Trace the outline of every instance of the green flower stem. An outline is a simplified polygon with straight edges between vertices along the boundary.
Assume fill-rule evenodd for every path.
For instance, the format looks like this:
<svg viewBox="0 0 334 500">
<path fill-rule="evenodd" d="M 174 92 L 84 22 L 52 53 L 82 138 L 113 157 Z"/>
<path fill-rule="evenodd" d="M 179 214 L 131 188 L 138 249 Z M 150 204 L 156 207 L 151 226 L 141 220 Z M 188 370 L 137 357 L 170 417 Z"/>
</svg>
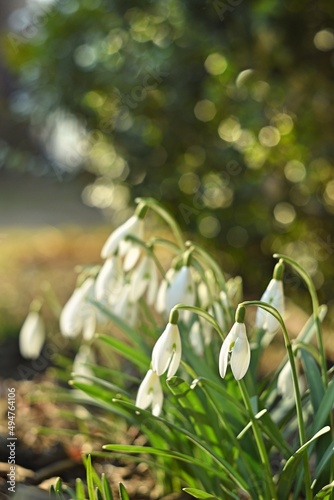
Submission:
<svg viewBox="0 0 334 500">
<path fill-rule="evenodd" d="M 313 281 L 305 269 L 293 259 L 287 256 L 280 254 L 274 254 L 274 257 L 284 261 L 291 265 L 304 281 L 310 293 L 312 303 L 313 315 L 315 321 L 317 342 L 320 355 L 321 376 L 325 388 L 328 388 L 329 383 L 329 379 L 327 371 L 326 358 L 323 342 L 321 322 L 319 315 L 319 303 L 317 293 Z M 332 412 L 330 412 L 329 418 L 330 428 L 331 426 L 332 439 L 334 439 L 334 420 Z M 331 458 L 331 474 L 330 479 L 333 480 L 334 476 L 334 457 Z M 334 500 L 334 493 L 332 493 L 332 499 Z"/>
<path fill-rule="evenodd" d="M 168 224 L 172 231 L 180 248 L 184 251 L 185 249 L 185 245 L 183 239 L 183 235 L 179 226 L 172 216 L 169 213 L 166 209 L 153 198 L 138 198 L 134 201 L 140 205 L 142 204 L 146 206 L 154 211 Z"/>
<path fill-rule="evenodd" d="M 298 264 L 295 260 L 287 256 L 280 254 L 274 254 L 274 258 L 280 259 L 286 262 L 292 266 L 301 277 L 304 281 L 309 291 L 311 297 L 313 313 L 315 320 L 317 336 L 317 340 L 320 353 L 321 363 L 321 367 L 322 379 L 325 387 L 327 388 L 329 382 L 327 372 L 326 359 L 322 336 L 321 323 L 319 317 L 319 303 L 316 290 L 313 283 L 311 278 L 304 268 Z"/>
<path fill-rule="evenodd" d="M 194 256 L 198 256 L 198 260 L 201 260 L 207 264 L 212 270 L 217 281 L 219 288 L 225 292 L 228 303 L 226 310 L 229 316 L 229 321 L 231 326 L 233 323 L 233 319 L 232 308 L 229 302 L 229 298 L 227 293 L 226 282 L 225 277 L 220 267 L 217 263 L 215 259 L 205 250 L 200 246 L 194 242 L 186 241 L 186 246 L 194 248 Z"/>
<path fill-rule="evenodd" d="M 187 241 L 186 244 L 187 247 L 194 247 L 194 252 L 197 256 L 205 261 L 213 270 L 219 286 L 222 290 L 226 292 L 226 282 L 225 277 L 221 269 L 213 257 L 209 253 L 196 243 L 191 241 Z"/>
<path fill-rule="evenodd" d="M 305 426 L 303 418 L 301 397 L 299 388 L 298 379 L 294 356 L 291 342 L 282 317 L 275 307 L 260 301 L 244 301 L 238 306 L 255 306 L 260 307 L 274 316 L 278 321 L 282 329 L 285 345 L 287 352 L 292 374 L 295 398 L 300 441 L 300 446 L 306 443 L 306 435 Z M 306 498 L 310 499 L 312 498 L 311 489 L 311 478 L 307 452 L 304 455 L 304 474 Z"/>
<path fill-rule="evenodd" d="M 241 394 L 244 401 L 245 406 L 250 416 L 252 427 L 260 458 L 265 470 L 265 476 L 267 479 L 266 484 L 269 489 L 270 495 L 270 500 L 277 499 L 277 496 L 273 480 L 272 475 L 269 459 L 258 423 L 255 417 L 251 403 L 245 384 L 243 380 L 239 380 L 238 383 Z"/>
<path fill-rule="evenodd" d="M 191 306 L 183 304 L 178 304 L 172 308 L 170 312 L 171 315 L 173 311 L 182 310 L 188 310 L 201 317 L 210 323 L 217 332 L 222 340 L 223 342 L 225 338 L 225 337 L 223 332 L 219 325 L 213 316 L 206 311 L 201 308 L 195 306 Z"/>
</svg>

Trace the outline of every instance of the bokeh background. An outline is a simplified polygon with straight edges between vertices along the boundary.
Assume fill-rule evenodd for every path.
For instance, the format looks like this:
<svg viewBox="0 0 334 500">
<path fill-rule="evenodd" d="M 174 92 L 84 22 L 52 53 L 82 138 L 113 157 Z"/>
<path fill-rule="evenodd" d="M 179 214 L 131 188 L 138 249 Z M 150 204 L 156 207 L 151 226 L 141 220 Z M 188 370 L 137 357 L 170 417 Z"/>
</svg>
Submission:
<svg viewBox="0 0 334 500">
<path fill-rule="evenodd" d="M 230 275 L 242 275 L 247 297 L 259 298 L 271 275 L 275 250 L 296 258 L 313 276 L 321 298 L 333 309 L 334 299 L 334 144 L 334 5 L 332 1 L 222 0 L 191 1 L 163 0 L 152 1 L 104 0 L 15 0 L 0 3 L 1 41 L 0 81 L 0 177 L 1 295 L 2 333 L 18 329 L 28 306 L 45 281 L 50 282 L 60 300 L 67 298 L 76 279 L 72 268 L 77 264 L 98 263 L 100 247 L 111 228 L 132 214 L 135 196 L 153 196 L 169 207 L 186 233 L 212 250 Z M 286 277 L 289 294 L 307 308 L 309 303 L 302 283 L 288 270 Z"/>
</svg>

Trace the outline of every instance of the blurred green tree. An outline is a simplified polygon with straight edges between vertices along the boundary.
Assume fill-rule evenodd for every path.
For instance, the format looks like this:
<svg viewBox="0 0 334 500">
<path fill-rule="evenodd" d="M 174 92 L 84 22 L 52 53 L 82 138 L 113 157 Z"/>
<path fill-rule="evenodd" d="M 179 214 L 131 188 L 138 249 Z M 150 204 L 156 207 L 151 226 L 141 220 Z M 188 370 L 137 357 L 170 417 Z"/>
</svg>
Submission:
<svg viewBox="0 0 334 500">
<path fill-rule="evenodd" d="M 246 277 L 246 285 L 261 288 L 262 278 L 272 266 L 270 255 L 278 249 L 298 259 L 309 270 L 320 289 L 326 276 L 325 295 L 332 297 L 334 277 L 334 239 L 332 235 L 334 203 L 333 132 L 334 128 L 333 77 L 334 55 L 334 5 L 332 1 L 223 0 L 189 1 L 164 0 L 131 2 L 127 0 L 58 0 L 42 8 L 26 7 L 25 14 L 29 20 L 24 29 L 7 37 L 7 59 L 18 75 L 21 91 L 12 96 L 17 117 L 30 120 L 34 132 L 50 131 L 62 112 L 78 121 L 84 129 L 84 137 L 69 154 L 78 155 L 76 166 L 84 158 L 85 168 L 97 177 L 83 192 L 85 202 L 123 218 L 131 196 L 155 196 L 170 208 L 189 233 L 198 231 L 203 238 L 218 241 L 227 266 Z M 257 263 L 249 273 L 249 260 Z"/>
</svg>

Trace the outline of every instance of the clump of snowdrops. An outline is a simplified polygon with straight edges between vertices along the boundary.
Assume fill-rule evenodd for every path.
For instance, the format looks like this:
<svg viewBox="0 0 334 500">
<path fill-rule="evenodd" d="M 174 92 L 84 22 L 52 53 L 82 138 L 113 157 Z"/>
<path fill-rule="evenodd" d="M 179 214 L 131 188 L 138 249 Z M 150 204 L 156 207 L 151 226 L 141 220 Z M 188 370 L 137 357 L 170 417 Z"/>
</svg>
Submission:
<svg viewBox="0 0 334 500">
<path fill-rule="evenodd" d="M 275 255 L 277 263 L 260 300 L 242 301 L 242 281 L 239 277 L 226 279 L 220 266 L 210 253 L 193 241 L 185 241 L 177 223 L 159 203 L 152 199 L 139 199 L 133 216 L 111 234 L 101 250 L 102 266 L 84 270 L 78 279 L 78 285 L 62 310 L 60 317 L 60 331 L 67 339 L 81 336 L 82 344 L 74 361 L 72 384 L 107 411 L 137 427 L 146 440 L 145 445 L 106 444 L 103 449 L 117 456 L 133 454 L 133 460 L 148 463 L 165 491 L 176 491 L 182 488 L 195 498 L 218 499 L 243 498 L 264 499 L 332 498 L 334 483 L 333 452 L 333 422 L 334 384 L 331 370 L 327 369 L 321 326 L 327 307 L 319 305 L 316 290 L 307 272 L 289 256 Z M 284 270 L 287 265 L 299 276 L 309 290 L 312 307 L 309 319 L 297 337 L 291 341 L 285 322 Z M 43 343 L 43 327 L 35 304 L 21 332 L 21 350 L 29 357 L 37 357 Z M 95 345 L 109 347 L 134 365 L 136 375 L 125 372 L 116 376 L 115 370 L 103 371 L 94 364 L 93 349 Z M 283 337 L 286 354 L 279 367 L 264 377 L 259 378 L 259 361 L 276 335 Z M 149 210 L 158 214 L 169 227 L 173 237 L 147 236 L 149 229 L 145 227 Z M 161 248 L 170 255 L 168 266 L 160 261 Z M 249 308 L 256 310 L 254 324 L 248 325 Z M 109 324 L 109 334 L 99 334 L 100 324 Z M 114 324 L 123 332 L 123 338 L 112 334 Z"/>
</svg>

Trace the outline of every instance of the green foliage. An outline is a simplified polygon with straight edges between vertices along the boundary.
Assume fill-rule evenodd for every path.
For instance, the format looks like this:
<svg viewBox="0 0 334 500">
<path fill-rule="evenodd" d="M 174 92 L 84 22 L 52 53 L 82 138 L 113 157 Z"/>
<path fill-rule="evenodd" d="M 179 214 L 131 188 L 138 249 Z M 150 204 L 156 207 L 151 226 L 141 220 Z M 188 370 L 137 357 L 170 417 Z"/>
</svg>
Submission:
<svg viewBox="0 0 334 500">
<path fill-rule="evenodd" d="M 174 291 L 179 300 L 170 311 L 158 311 L 165 317 L 151 321 L 152 312 L 143 307 L 135 323 L 129 325 L 130 315 L 126 312 L 122 315 L 117 307 L 133 282 L 138 288 L 142 284 L 135 279 L 141 264 L 134 263 L 133 268 L 120 271 L 123 284 L 115 303 L 94 301 L 90 302 L 124 333 L 122 339 L 106 335 L 97 335 L 96 342 L 104 350 L 110 349 L 135 366 L 135 377 L 118 377 L 116 382 L 103 379 L 108 372 L 90 363 L 91 375 L 74 373 L 72 385 L 94 400 L 106 413 L 116 415 L 139 429 L 146 440 L 145 444 L 105 444 L 103 456 L 129 457 L 136 462 L 146 462 L 166 492 L 184 490 L 196 498 L 239 498 L 244 495 L 252 498 L 285 500 L 292 494 L 294 498 L 330 498 L 332 493 L 333 455 L 333 428 L 334 382 L 327 368 L 321 326 L 325 308 L 319 305 L 314 285 L 308 273 L 290 257 L 279 255 L 280 267 L 291 266 L 303 280 L 312 298 L 312 315 L 295 341 L 291 340 L 282 316 L 284 312 L 274 298 L 267 301 L 242 301 L 240 289 L 233 289 L 231 281 L 225 281 L 224 274 L 208 252 L 192 242 L 183 243 L 179 226 L 156 201 L 141 199 L 136 214 L 141 213 L 144 206 L 158 213 L 167 221 L 178 243 L 172 246 L 165 242 L 171 254 L 170 264 L 174 268 L 174 278 L 168 277 L 167 293 Z M 235 327 L 243 324 L 243 311 L 255 306 L 268 315 L 261 325 L 248 330 L 251 339 L 252 365 L 243 380 L 233 378 L 231 369 L 219 377 L 217 362 L 222 343 Z M 266 356 L 263 329 L 269 330 L 268 316 L 276 318 L 283 337 L 287 355 L 278 369 L 270 371 L 260 379 L 259 364 L 262 356 Z M 167 328 L 155 344 L 151 360 L 148 352 L 167 318 L 174 331 L 180 329 L 182 341 L 182 361 L 177 373 L 165 378 L 157 360 L 157 356 L 165 357 L 168 351 Z M 136 234 L 128 240 L 125 232 L 109 259 L 119 259 L 123 241 L 128 243 L 127 252 L 131 253 L 139 246 Z M 101 490 L 103 484 L 94 472 L 89 458 L 86 463 L 88 492 L 92 495 L 96 488 Z M 154 235 L 149 241 L 141 240 L 142 259 L 153 254 L 159 259 L 155 243 L 164 241 Z M 228 344 L 231 352 L 227 359 L 233 364 L 233 356 L 239 356 L 239 363 L 244 363 L 245 350 L 241 349 L 239 337 Z M 193 281 L 173 288 L 173 280 L 185 268 L 192 273 Z M 159 402 L 159 384 L 164 397 L 163 408 L 154 411 L 154 401 Z M 130 303 L 132 310 L 145 300 L 143 291 L 139 298 Z M 200 336 L 193 337 L 193 325 L 200 319 Z M 140 387 L 136 403 L 133 402 L 133 384 Z M 153 374 L 152 385 L 145 386 L 149 373 Z M 124 488 L 120 486 L 120 498 L 127 498 Z M 178 343 L 173 340 L 172 349 L 175 357 Z M 144 386 L 147 392 L 139 399 L 139 393 Z M 164 349 L 157 353 L 164 337 Z M 108 294 L 114 283 L 109 283 L 106 289 Z M 195 291 L 194 299 L 188 297 L 191 290 Z M 301 376 L 300 365 L 304 367 L 305 376 Z M 151 403 L 154 415 L 147 409 Z M 315 337 L 317 347 L 311 345 Z M 184 295 L 179 295 L 184 285 Z"/>
<path fill-rule="evenodd" d="M 60 114 L 74 116 L 85 128 L 85 168 L 96 176 L 96 180 L 83 191 L 86 202 L 122 217 L 126 209 L 130 190 L 133 196 L 155 196 L 163 200 L 188 232 L 197 231 L 206 239 L 218 239 L 227 268 L 233 273 L 235 269 L 246 277 L 247 288 L 252 290 L 271 269 L 270 255 L 279 249 L 299 259 L 313 276 L 319 289 L 327 276 L 323 291 L 325 297 L 330 290 L 333 270 L 329 263 L 334 250 L 331 232 L 334 207 L 332 132 L 334 119 L 331 80 L 334 8 L 330 0 L 305 7 L 302 3 L 255 0 L 248 2 L 199 1 L 179 2 L 173 0 L 141 1 L 135 5 L 127 0 L 58 0 L 42 10 L 26 10 L 31 22 L 31 31 L 8 35 L 7 60 L 17 72 L 22 91 L 12 97 L 19 120 L 29 120 L 34 130 L 52 130 Z M 246 276 L 249 257 L 256 263 L 250 275 Z M 69 154 L 71 161 L 80 158 L 79 148 Z M 260 250 L 268 258 L 259 260 Z M 27 163 L 23 158 L 12 163 Z"/>
</svg>

